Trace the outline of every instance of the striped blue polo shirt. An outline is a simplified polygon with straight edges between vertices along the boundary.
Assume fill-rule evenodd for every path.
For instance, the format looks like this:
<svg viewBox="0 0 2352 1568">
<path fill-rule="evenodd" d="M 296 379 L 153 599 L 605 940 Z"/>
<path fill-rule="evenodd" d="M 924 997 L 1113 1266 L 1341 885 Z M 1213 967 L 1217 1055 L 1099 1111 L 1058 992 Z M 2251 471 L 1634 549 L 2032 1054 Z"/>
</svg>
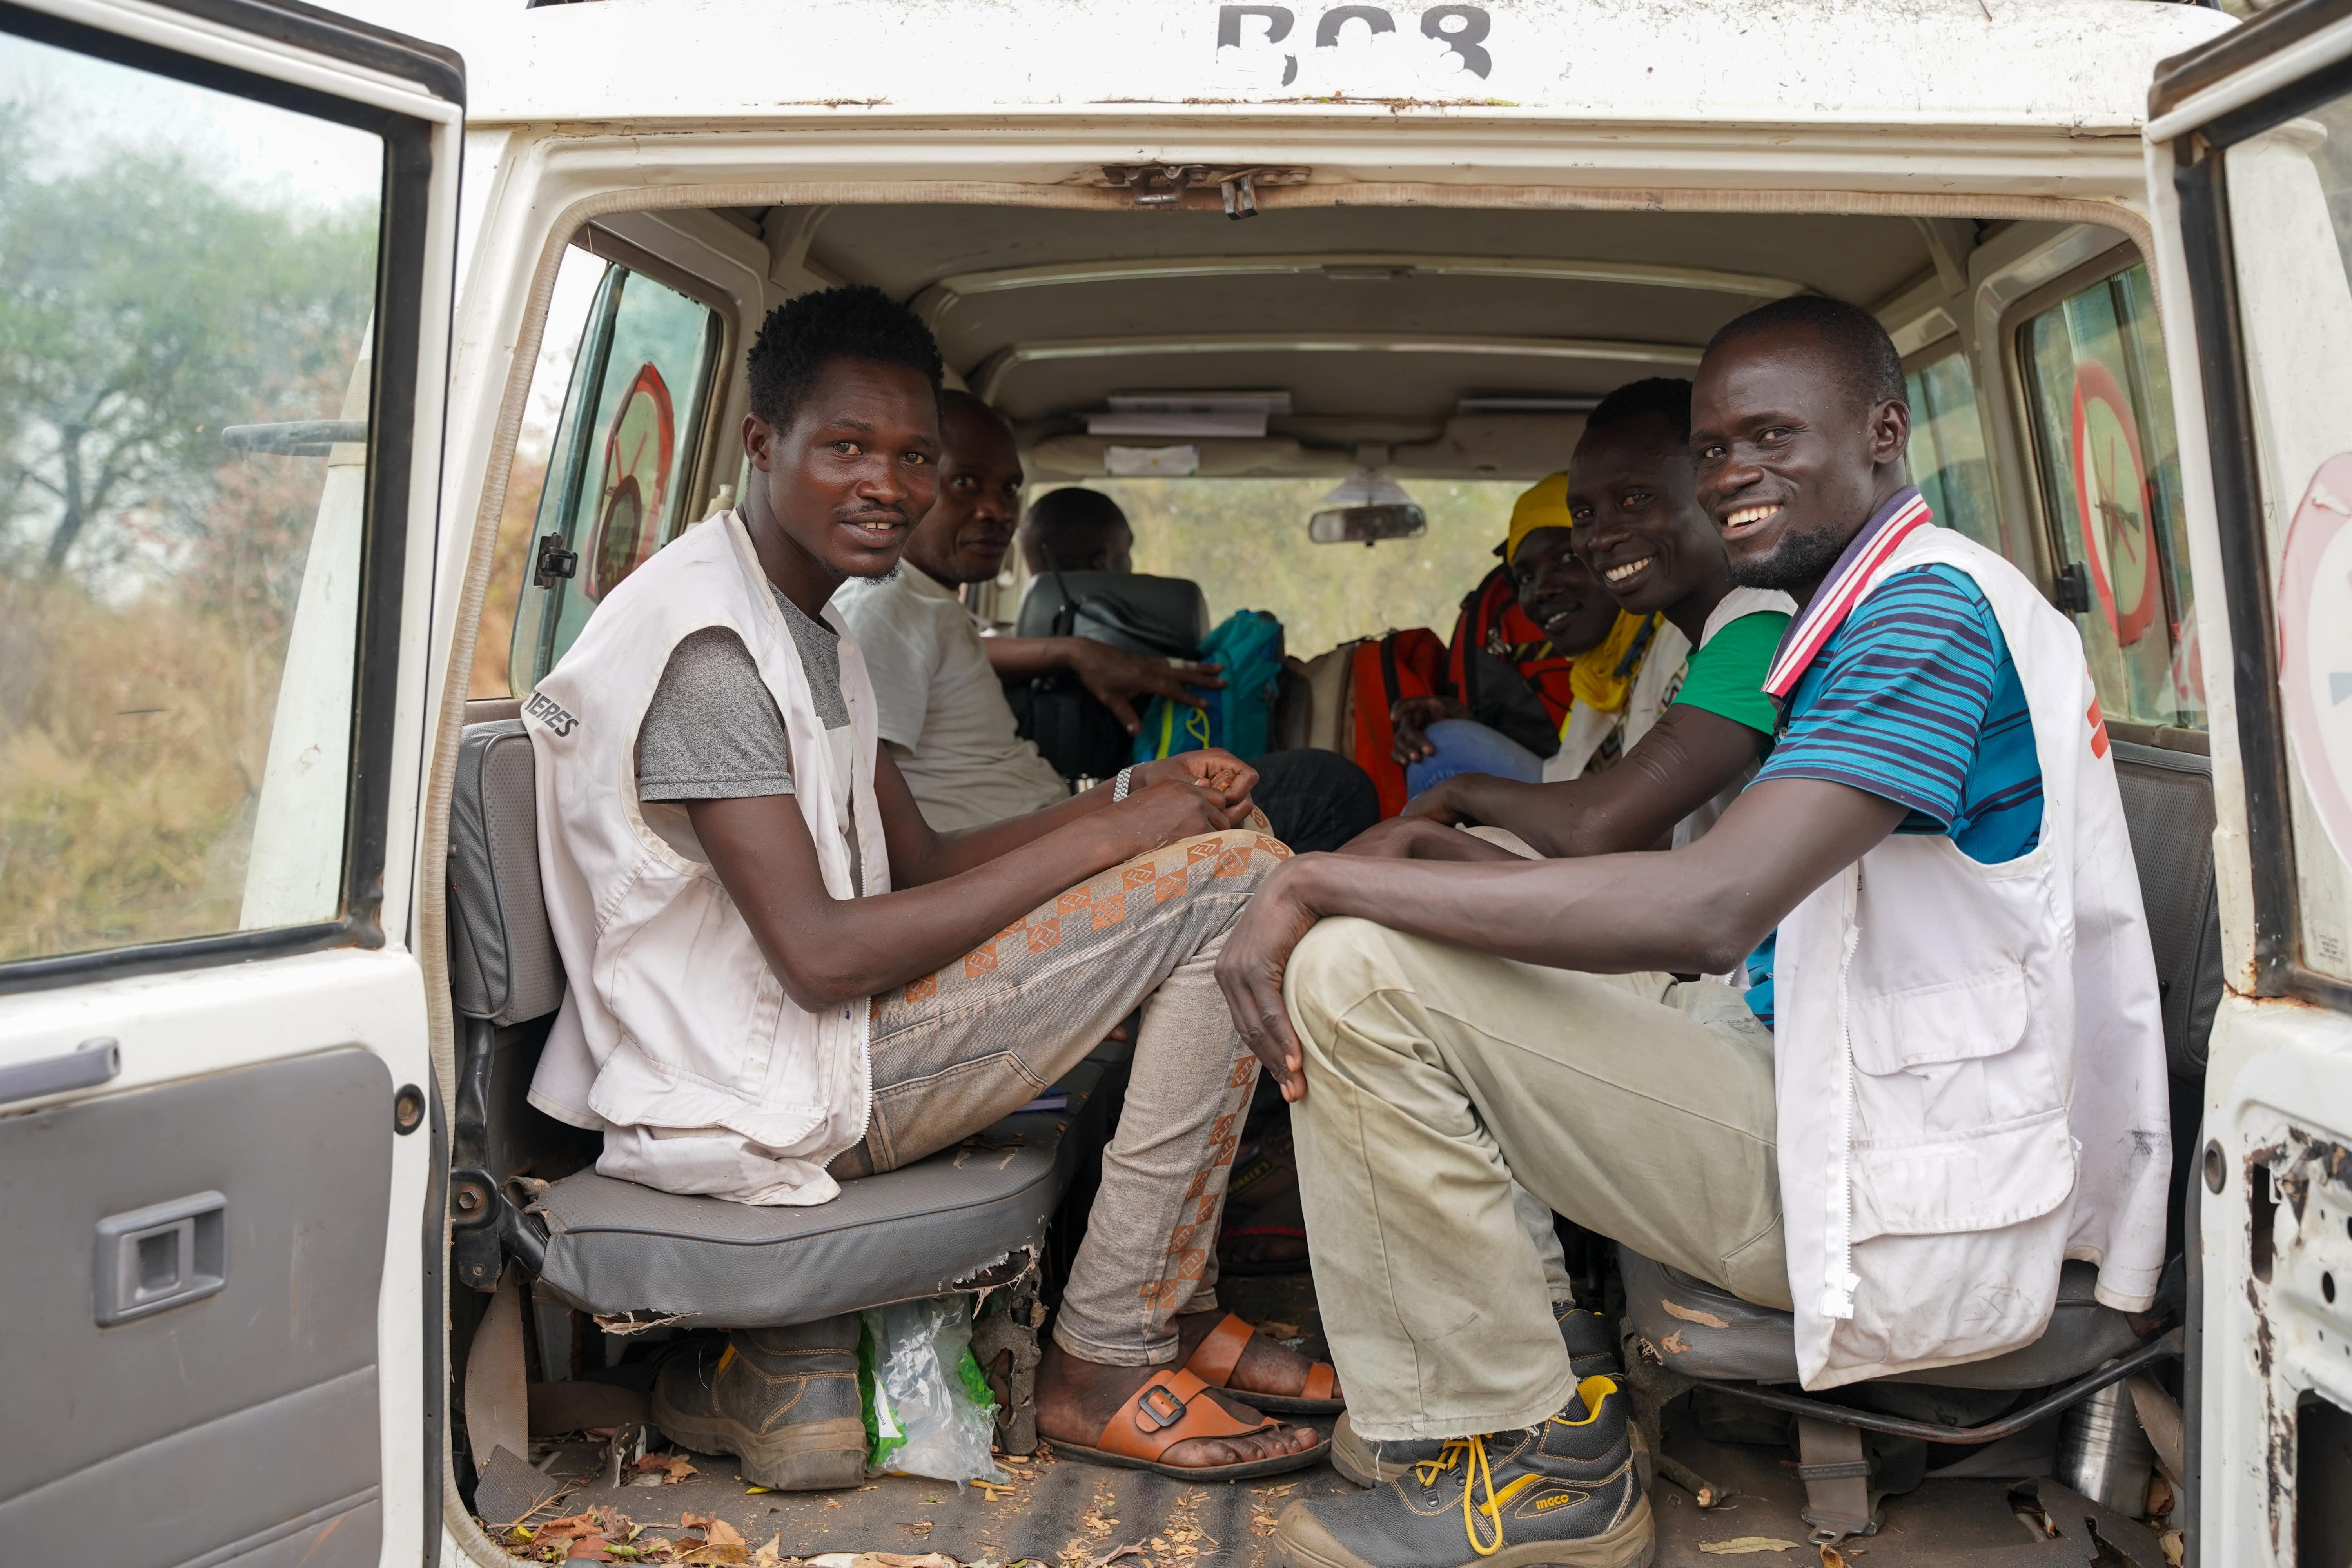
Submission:
<svg viewBox="0 0 2352 1568">
<path fill-rule="evenodd" d="M 2037 844 L 2042 816 L 2042 784 L 2022 684 L 1990 605 L 1969 575 L 1955 567 L 1933 563 L 1894 574 L 1850 613 L 1790 691 L 1779 737 L 1757 780 L 1808 778 L 1851 785 L 1909 807 L 1897 833 L 1948 834 L 1960 852 L 1985 865 L 2024 855 Z M 1769 1027 L 1773 1021 L 1771 936 L 1748 959 L 1748 1006 Z"/>
</svg>

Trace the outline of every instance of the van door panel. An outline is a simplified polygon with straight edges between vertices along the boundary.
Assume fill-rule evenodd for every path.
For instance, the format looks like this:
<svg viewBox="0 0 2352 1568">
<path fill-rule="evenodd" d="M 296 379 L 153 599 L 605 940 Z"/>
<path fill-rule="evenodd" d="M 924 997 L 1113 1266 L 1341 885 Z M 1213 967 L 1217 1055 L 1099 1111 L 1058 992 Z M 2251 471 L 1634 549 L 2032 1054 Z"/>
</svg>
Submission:
<svg viewBox="0 0 2352 1568">
<path fill-rule="evenodd" d="M 464 82 L 456 56 L 286 0 L 14 0 L 0 5 L 0 238 L 9 258 L 9 472 L 0 495 L 0 1563 L 145 1568 L 418 1563 L 439 1538 L 438 1302 L 426 1334 L 437 1094 L 411 904 L 428 658 L 431 568 Z"/>
<path fill-rule="evenodd" d="M 377 1549 L 377 1302 L 384 1263 L 394 1136 L 391 1075 L 380 1057 L 350 1047 L 176 1082 L 0 1121 L 0 1256 L 14 1260 L 0 1364 L 10 1415 L 0 1430 L 0 1553 L 19 1562 L 74 1561 L 95 1519 L 109 1519 L 107 1560 L 121 1568 L 168 1568 L 199 1555 L 191 1545 L 257 1549 L 275 1539 L 335 1524 L 334 1561 L 374 1562 Z M 224 1198 L 225 1284 L 215 1294 L 101 1328 L 94 1289 L 100 1222 L 201 1193 Z M 163 1276 L 184 1260 L 155 1258 Z"/>
<path fill-rule="evenodd" d="M 2210 464 L 2211 490 L 2199 581 L 2206 605 L 2223 604 L 2230 659 L 2220 658 L 2213 616 L 2206 616 L 2205 685 L 2217 720 L 2214 760 L 2221 819 L 2215 834 L 2226 904 L 2251 897 L 2251 920 L 2223 919 L 2233 986 L 2215 1020 L 2205 1079 L 2190 1276 L 2202 1348 L 2191 1348 L 2189 1462 L 2199 1479 L 2191 1562 L 2236 1567 L 2344 1560 L 2342 1497 L 2352 1493 L 2352 1452 L 2339 1439 L 2352 1405 L 2352 816 L 2341 807 L 2351 766 L 2352 556 L 2344 550 L 2352 431 L 2352 6 L 2286 6 L 2158 71 L 2149 132 L 2150 205 L 2159 216 L 2157 271 L 2180 379 L 2182 476 Z"/>
</svg>

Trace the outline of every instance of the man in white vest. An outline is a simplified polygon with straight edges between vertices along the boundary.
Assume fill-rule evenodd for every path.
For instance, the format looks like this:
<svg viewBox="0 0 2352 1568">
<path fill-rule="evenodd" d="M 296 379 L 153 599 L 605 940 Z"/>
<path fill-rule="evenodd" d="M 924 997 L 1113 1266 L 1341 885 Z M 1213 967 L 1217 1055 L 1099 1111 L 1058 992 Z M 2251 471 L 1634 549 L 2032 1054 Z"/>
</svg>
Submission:
<svg viewBox="0 0 2352 1568">
<path fill-rule="evenodd" d="M 2163 1258 L 2170 1142 L 2156 978 L 2106 733 L 2075 629 L 2009 563 L 1934 521 L 1904 472 L 1910 422 L 1899 356 L 1867 311 L 1801 295 L 1735 320 L 1710 344 L 1695 382 L 1691 443 L 1700 502 L 1720 530 L 1738 584 L 1790 593 L 1800 607 L 1763 683 L 1781 709 L 1774 748 L 1755 781 L 1701 840 L 1675 851 L 1488 865 L 1302 856 L 1268 879 L 1218 965 L 1238 1026 L 1291 1099 L 1325 1326 L 1350 1396 L 1342 1433 L 1396 1479 L 1360 1495 L 1293 1503 L 1276 1532 L 1276 1559 L 1296 1568 L 1451 1568 L 1504 1552 L 1514 1561 L 1622 1565 L 1648 1560 L 1652 1519 L 1630 1460 L 1624 1394 L 1604 1376 L 1576 1381 L 1553 1324 L 1533 1246 L 1513 1214 L 1512 1181 L 1582 1226 L 1793 1318 L 1800 1372 L 1808 1389 L 1983 1359 L 2032 1342 L 2048 1323 L 2063 1260 L 2095 1262 L 2099 1300 L 2126 1312 L 2150 1306 Z M 1749 987 L 1675 979 L 1746 967 Z"/>
<path fill-rule="evenodd" d="M 599 1172 L 656 1187 L 755 1204 L 820 1205 L 837 1195 L 837 1178 L 889 1170 L 949 1146 L 1030 1101 L 1140 1006 L 1130 1086 L 1038 1379 L 1038 1423 L 1060 1453 L 1221 1479 L 1310 1464 L 1328 1444 L 1211 1389 L 1265 1396 L 1286 1413 L 1337 1412 L 1332 1373 L 1215 1310 L 1213 1237 L 1256 1061 L 1240 1043 L 1216 986 L 1213 961 L 1248 896 L 1287 855 L 1249 804 L 1255 774 L 1223 752 L 1171 757 L 1028 815 L 955 834 L 929 828 L 877 733 L 873 691 L 856 646 L 829 602 L 845 581 L 887 574 L 936 495 L 941 359 L 920 320 L 874 289 L 833 289 L 773 310 L 747 358 L 749 480 L 741 507 L 693 527 L 612 590 L 525 707 L 536 755 L 541 859 L 551 921 L 571 984 L 530 1092 L 535 1106 L 604 1136 Z M 854 1484 L 865 1460 L 851 1318 L 692 1343 L 659 1369 L 652 1413 L 675 1441 L 740 1456 L 745 1479 L 777 1489 Z"/>
</svg>

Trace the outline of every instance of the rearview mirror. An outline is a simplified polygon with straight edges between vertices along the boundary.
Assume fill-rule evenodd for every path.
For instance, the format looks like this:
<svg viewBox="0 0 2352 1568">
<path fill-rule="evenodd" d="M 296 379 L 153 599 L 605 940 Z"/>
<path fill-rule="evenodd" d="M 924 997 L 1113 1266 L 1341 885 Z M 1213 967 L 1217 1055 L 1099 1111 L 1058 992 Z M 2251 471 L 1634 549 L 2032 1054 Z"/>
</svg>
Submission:
<svg viewBox="0 0 2352 1568">
<path fill-rule="evenodd" d="M 1426 531 L 1426 517 L 1421 506 L 1408 502 L 1347 506 L 1320 510 L 1311 515 L 1308 529 L 1310 541 L 1317 543 L 1362 542 L 1369 546 L 1381 540 L 1418 537 Z"/>
</svg>

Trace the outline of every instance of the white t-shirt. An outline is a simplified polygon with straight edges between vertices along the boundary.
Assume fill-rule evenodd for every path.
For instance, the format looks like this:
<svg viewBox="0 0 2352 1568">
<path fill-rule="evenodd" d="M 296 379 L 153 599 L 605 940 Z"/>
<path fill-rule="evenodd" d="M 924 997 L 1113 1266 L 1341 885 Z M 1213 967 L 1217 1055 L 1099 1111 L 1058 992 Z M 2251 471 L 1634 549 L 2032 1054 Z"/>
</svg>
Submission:
<svg viewBox="0 0 2352 1568">
<path fill-rule="evenodd" d="M 859 644 L 876 695 L 880 739 L 888 744 L 928 824 L 940 832 L 964 829 L 1024 815 L 1068 797 L 1068 787 L 1032 742 L 1022 739 L 973 618 L 952 591 L 911 564 L 902 564 L 892 577 L 879 581 L 851 580 L 837 591 L 833 601 Z"/>
</svg>

